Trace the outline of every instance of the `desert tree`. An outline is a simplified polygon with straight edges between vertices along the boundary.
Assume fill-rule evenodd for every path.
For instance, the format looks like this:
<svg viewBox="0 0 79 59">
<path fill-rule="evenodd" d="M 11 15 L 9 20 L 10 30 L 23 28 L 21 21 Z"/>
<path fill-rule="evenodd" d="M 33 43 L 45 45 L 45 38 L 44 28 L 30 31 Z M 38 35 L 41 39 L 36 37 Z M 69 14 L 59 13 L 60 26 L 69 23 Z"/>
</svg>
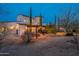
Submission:
<svg viewBox="0 0 79 59">
<path fill-rule="evenodd" d="M 29 17 L 29 22 L 30 20 L 29 26 L 30 24 L 30 28 L 29 31 L 27 27 L 27 32 L 26 30 L 22 36 L 22 38 L 26 44 L 30 42 L 32 38 L 31 39 L 32 33 L 32 8 L 30 8 Z M 26 24 L 26 26 L 27 26 L 27 25 Z"/>
<path fill-rule="evenodd" d="M 63 18 L 63 22 L 61 22 L 63 27 L 64 27 L 65 30 L 67 34 L 65 35 L 72 35 L 74 38 L 74 44 L 75 42 L 78 49 L 78 42 L 77 33 L 79 29 L 79 17 L 77 16 L 79 16 L 78 12 L 79 14 L 79 9 L 75 8 L 70 8 L 72 9 L 66 10 L 66 12 L 64 14 L 62 20 Z M 74 33 L 75 33 L 75 34 L 74 35 Z"/>
<path fill-rule="evenodd" d="M 62 25 L 65 29 L 66 33 L 73 33 L 74 27 L 76 27 L 77 22 L 76 21 L 78 18 L 78 13 L 77 15 L 78 11 L 77 9 L 73 10 L 74 9 L 69 9 L 67 12 L 67 9 L 65 14 L 64 12 L 64 15 L 62 19 L 63 19 Z"/>
</svg>

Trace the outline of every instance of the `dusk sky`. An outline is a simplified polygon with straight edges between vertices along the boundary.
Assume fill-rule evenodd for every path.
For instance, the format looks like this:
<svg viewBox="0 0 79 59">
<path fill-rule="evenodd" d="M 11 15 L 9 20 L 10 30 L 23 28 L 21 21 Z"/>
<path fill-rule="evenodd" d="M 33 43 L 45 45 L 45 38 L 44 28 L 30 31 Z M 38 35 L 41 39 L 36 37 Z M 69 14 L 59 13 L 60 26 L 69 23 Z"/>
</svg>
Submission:
<svg viewBox="0 0 79 59">
<path fill-rule="evenodd" d="M 32 12 L 33 18 L 35 16 L 39 16 L 40 14 L 41 13 L 43 17 L 43 22 L 45 23 L 52 22 L 53 24 L 54 20 L 54 17 L 57 16 L 57 17 L 60 16 L 62 17 L 65 12 L 66 11 L 70 9 L 71 8 L 79 8 L 79 4 L 75 3 L 77 4 L 70 4 L 66 3 L 68 4 L 63 3 L 62 5 L 62 3 L 58 4 L 46 3 L 48 4 L 44 3 L 36 3 L 38 4 L 34 3 L 28 3 L 30 4 L 24 3 L 26 4 L 22 3 L 12 3 L 14 4 L 10 3 L 6 4 L 8 3 L 5 4 L 5 3 L 2 4 L 0 4 L 0 21 L 16 21 L 16 19 L 19 14 L 23 14 L 27 16 L 29 16 L 29 12 L 30 6 L 32 8 Z"/>
</svg>

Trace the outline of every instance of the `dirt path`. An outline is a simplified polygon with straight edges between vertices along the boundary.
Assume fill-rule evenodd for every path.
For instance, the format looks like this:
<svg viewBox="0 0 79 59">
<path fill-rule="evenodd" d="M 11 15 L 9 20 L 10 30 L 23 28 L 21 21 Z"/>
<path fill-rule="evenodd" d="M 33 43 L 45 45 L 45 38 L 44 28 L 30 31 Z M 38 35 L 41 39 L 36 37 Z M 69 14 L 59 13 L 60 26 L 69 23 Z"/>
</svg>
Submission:
<svg viewBox="0 0 79 59">
<path fill-rule="evenodd" d="M 43 37 L 36 40 L 27 45 L 13 45 L 7 46 L 1 49 L 0 52 L 5 53 L 9 53 L 6 55 L 18 55 L 31 56 L 55 56 L 53 55 L 57 56 L 58 55 L 59 56 L 60 55 L 64 56 L 62 55 L 79 55 L 79 51 L 75 49 L 75 46 L 74 45 L 70 43 L 66 43 L 67 40 L 73 39 L 73 37 L 57 37 L 50 35 L 47 35 L 43 36 Z"/>
</svg>

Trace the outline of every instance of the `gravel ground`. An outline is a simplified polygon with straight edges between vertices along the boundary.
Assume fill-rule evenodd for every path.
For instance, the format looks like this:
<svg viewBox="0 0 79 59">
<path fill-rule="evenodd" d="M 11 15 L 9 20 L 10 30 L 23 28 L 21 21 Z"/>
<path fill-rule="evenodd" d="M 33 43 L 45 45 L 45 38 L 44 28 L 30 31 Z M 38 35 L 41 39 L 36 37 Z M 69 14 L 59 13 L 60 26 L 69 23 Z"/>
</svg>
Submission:
<svg viewBox="0 0 79 59">
<path fill-rule="evenodd" d="M 58 37 L 51 35 L 46 35 L 41 37 L 39 37 L 36 41 L 36 39 L 31 42 L 32 43 L 27 44 L 23 44 L 19 45 L 20 44 L 14 44 L 8 45 L 4 47 L 3 46 L 0 50 L 0 55 L 14 56 L 78 56 L 79 54 L 79 50 L 76 49 L 76 45 L 72 43 L 66 41 L 71 40 L 74 38 L 72 37 L 60 37 L 56 36 Z"/>
</svg>

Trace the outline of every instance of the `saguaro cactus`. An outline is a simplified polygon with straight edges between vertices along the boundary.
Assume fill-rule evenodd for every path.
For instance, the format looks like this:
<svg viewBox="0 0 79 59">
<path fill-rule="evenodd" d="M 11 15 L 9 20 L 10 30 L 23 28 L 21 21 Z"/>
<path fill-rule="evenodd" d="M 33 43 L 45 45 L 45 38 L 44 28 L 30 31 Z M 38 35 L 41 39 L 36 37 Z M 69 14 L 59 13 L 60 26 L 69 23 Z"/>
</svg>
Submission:
<svg viewBox="0 0 79 59">
<path fill-rule="evenodd" d="M 60 31 L 60 18 L 58 16 L 58 31 Z"/>
<path fill-rule="evenodd" d="M 56 33 L 56 15 L 54 20 L 55 24 L 54 22 L 55 26 L 54 24 L 55 27 L 55 35 Z"/>
<path fill-rule="evenodd" d="M 30 8 L 30 33 L 32 30 L 31 28 L 32 24 L 32 8 Z"/>
<path fill-rule="evenodd" d="M 42 15 L 40 13 L 40 26 L 42 26 Z"/>
</svg>

